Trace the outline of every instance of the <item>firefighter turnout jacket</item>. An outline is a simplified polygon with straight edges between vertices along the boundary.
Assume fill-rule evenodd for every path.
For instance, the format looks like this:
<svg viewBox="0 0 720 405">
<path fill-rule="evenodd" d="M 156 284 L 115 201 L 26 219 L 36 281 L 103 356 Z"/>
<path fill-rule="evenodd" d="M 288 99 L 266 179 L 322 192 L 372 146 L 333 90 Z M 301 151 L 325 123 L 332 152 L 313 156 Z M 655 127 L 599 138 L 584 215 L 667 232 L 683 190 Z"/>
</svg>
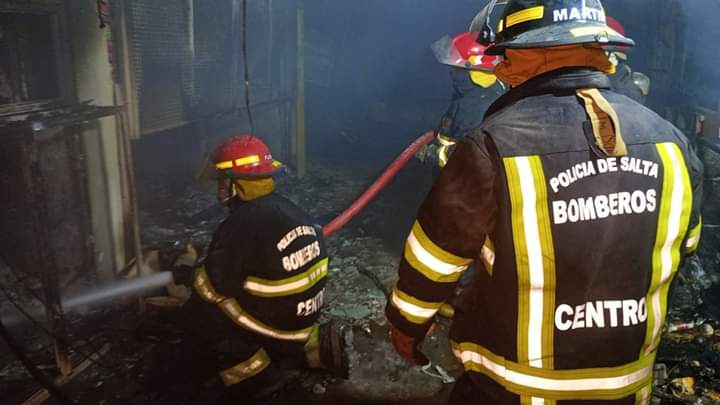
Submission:
<svg viewBox="0 0 720 405">
<path fill-rule="evenodd" d="M 453 87 L 452 99 L 448 109 L 441 119 L 437 134 L 436 141 L 438 145 L 437 164 L 442 167 L 446 165 L 450 155 L 456 143 L 470 131 L 479 126 L 488 107 L 501 95 L 505 92 L 504 86 L 499 80 L 487 88 L 481 87 L 473 82 L 468 71 L 464 69 L 454 68 L 451 72 Z"/>
<path fill-rule="evenodd" d="M 540 75 L 509 91 L 491 107 L 482 126 L 461 142 L 423 204 L 406 242 L 397 282 L 385 310 L 390 322 L 404 333 L 420 339 L 427 333 L 441 304 L 452 296 L 458 279 L 473 261 L 484 264 L 484 271 L 478 270 L 471 286 L 461 296 L 450 334 L 454 353 L 463 364 L 483 404 L 644 404 L 650 400 L 653 364 L 667 310 L 668 289 L 684 256 L 698 247 L 700 224 L 699 207 L 702 167 L 683 134 L 653 112 L 626 97 L 612 92 L 607 76 L 595 70 L 571 68 Z M 620 136 L 608 155 L 597 144 L 610 122 Z"/>
<path fill-rule="evenodd" d="M 620 61 L 616 67 L 616 72 L 609 76 L 612 88 L 614 92 L 624 95 L 642 104 L 645 104 L 645 96 L 642 89 L 634 82 L 633 72 L 629 65 L 623 61 Z"/>
<path fill-rule="evenodd" d="M 220 311 L 239 328 L 268 340 L 291 343 L 305 348 L 309 367 L 319 367 L 318 340 L 319 326 L 316 322 L 323 303 L 325 280 L 328 270 L 328 258 L 322 231 L 306 213 L 285 198 L 274 193 L 251 201 L 234 201 L 230 215 L 220 226 L 216 232 L 203 265 L 197 269 L 194 281 L 194 291 L 212 311 Z M 255 375 L 271 361 L 263 348 L 259 348 L 255 354 L 220 374 L 228 386 Z"/>
</svg>

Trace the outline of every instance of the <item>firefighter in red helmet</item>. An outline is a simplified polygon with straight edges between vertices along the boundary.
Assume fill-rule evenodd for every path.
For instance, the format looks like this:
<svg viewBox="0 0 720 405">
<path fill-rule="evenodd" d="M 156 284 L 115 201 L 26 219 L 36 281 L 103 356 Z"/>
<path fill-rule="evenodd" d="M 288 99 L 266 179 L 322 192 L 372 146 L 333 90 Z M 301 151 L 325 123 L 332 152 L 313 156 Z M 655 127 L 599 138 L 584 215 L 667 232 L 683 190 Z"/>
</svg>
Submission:
<svg viewBox="0 0 720 405">
<path fill-rule="evenodd" d="M 436 132 L 436 140 L 435 145 L 430 145 L 422 150 L 419 156 L 421 160 L 436 163 L 440 167 L 444 167 L 456 143 L 471 129 L 479 125 L 486 109 L 505 91 L 505 87 L 492 72 L 502 59 L 497 56 L 487 55 L 483 52 L 488 47 L 478 42 L 478 32 L 466 32 L 452 37 L 446 36 L 432 45 L 434 54 L 439 62 L 452 67 L 450 74 L 453 86 L 452 100 L 448 109 L 442 117 Z"/>
<path fill-rule="evenodd" d="M 613 90 L 630 98 L 645 105 L 645 101 L 650 91 L 650 79 L 643 73 L 633 71 L 628 62 L 628 57 L 629 47 L 619 46 L 609 50 L 610 59 L 616 66 L 615 73 L 609 75 Z M 619 21 L 612 17 L 607 16 L 607 26 L 622 35 L 625 35 L 625 30 L 623 26 Z"/>
<path fill-rule="evenodd" d="M 276 193 L 273 175 L 282 169 L 282 164 L 274 159 L 268 147 L 257 136 L 239 135 L 230 138 L 217 148 L 214 159 L 218 182 L 217 195 L 219 202 L 229 208 L 229 214 L 215 232 L 205 260 L 196 268 L 193 283 L 194 294 L 185 306 L 183 319 L 194 319 L 187 330 L 194 341 L 193 346 L 214 362 L 220 379 L 231 397 L 246 400 L 264 388 L 278 382 L 277 361 L 293 366 L 327 370 L 336 375 L 347 377 L 347 364 L 342 333 L 332 323 L 321 325 L 317 322 L 323 302 L 328 264 L 328 257 L 322 230 L 309 215 L 290 201 Z"/>
</svg>

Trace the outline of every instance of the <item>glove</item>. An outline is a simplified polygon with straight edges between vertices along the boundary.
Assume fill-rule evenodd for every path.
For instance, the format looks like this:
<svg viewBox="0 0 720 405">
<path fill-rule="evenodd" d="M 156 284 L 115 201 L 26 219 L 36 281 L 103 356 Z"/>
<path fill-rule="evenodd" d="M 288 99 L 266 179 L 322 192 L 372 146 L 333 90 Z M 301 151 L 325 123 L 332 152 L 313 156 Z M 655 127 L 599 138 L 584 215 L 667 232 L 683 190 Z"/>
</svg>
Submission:
<svg viewBox="0 0 720 405">
<path fill-rule="evenodd" d="M 180 267 L 184 266 L 194 268 L 197 261 L 198 255 L 197 251 L 189 241 L 185 246 L 184 250 L 175 260 L 172 267 Z"/>
<path fill-rule="evenodd" d="M 391 326 L 390 333 L 390 339 L 395 349 L 399 355 L 412 363 L 418 365 L 425 365 L 429 363 L 428 358 L 422 353 L 418 347 L 422 343 L 422 339 L 419 339 L 406 335 L 394 326 Z"/>
<path fill-rule="evenodd" d="M 173 276 L 175 283 L 186 286 L 191 286 L 194 274 L 194 270 L 197 263 L 198 253 L 191 243 L 187 243 L 183 252 L 177 257 L 173 263 L 172 270 Z"/>
</svg>

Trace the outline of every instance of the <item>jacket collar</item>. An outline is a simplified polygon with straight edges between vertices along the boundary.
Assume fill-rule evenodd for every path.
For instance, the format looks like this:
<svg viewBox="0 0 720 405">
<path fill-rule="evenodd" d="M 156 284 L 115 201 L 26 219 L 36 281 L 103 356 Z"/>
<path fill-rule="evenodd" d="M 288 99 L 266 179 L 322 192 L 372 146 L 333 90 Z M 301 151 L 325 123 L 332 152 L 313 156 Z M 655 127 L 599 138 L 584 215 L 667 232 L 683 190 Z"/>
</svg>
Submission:
<svg viewBox="0 0 720 405">
<path fill-rule="evenodd" d="M 584 88 L 610 89 L 611 85 L 609 79 L 604 73 L 590 68 L 578 67 L 565 68 L 549 72 L 533 78 L 509 91 L 497 100 L 490 106 L 485 115 L 485 119 L 516 102 L 525 98 L 547 94 L 560 95 L 573 95 L 577 89 Z"/>
</svg>

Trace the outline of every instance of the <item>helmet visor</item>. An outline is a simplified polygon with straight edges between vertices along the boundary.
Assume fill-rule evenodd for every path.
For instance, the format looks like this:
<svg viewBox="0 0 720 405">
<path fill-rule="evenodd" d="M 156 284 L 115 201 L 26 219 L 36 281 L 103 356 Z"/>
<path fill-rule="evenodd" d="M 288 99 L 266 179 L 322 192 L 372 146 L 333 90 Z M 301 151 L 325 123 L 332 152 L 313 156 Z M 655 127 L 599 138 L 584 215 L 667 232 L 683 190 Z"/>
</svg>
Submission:
<svg viewBox="0 0 720 405">
<path fill-rule="evenodd" d="M 461 54 L 452 38 L 448 34 L 432 44 L 431 48 L 436 58 L 441 64 L 469 70 L 474 70 L 490 72 L 494 71 L 496 67 L 503 59 L 498 56 L 492 56 L 479 52 L 467 58 Z"/>
</svg>

